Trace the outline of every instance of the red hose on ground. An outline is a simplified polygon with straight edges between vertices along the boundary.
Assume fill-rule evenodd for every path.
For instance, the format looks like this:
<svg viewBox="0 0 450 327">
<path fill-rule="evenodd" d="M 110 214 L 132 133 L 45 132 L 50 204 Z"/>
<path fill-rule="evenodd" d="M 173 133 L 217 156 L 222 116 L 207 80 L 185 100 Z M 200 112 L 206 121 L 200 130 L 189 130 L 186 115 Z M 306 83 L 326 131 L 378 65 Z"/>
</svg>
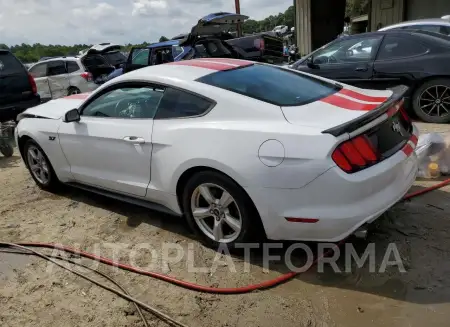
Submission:
<svg viewBox="0 0 450 327">
<path fill-rule="evenodd" d="M 98 261 L 108 265 L 115 266 L 120 268 L 126 270 L 165 281 L 184 288 L 204 293 L 225 294 L 237 294 L 248 293 L 257 290 L 261 290 L 273 287 L 283 283 L 302 273 L 303 272 L 290 272 L 282 275 L 276 278 L 259 283 L 240 287 L 228 288 L 217 288 L 200 285 L 188 282 L 171 277 L 167 275 L 149 271 L 142 270 L 116 261 L 79 250 L 68 247 L 55 244 L 47 243 L 26 242 L 24 243 L 17 243 L 18 245 L 32 247 L 52 248 L 78 255 Z M 419 191 L 407 194 L 402 200 L 407 200 L 440 188 L 450 184 L 450 178 L 431 187 L 423 189 Z M 314 260 L 312 267 L 320 260 L 331 252 L 330 250 Z M 345 241 L 341 241 L 336 245 L 338 246 L 342 245 Z"/>
</svg>

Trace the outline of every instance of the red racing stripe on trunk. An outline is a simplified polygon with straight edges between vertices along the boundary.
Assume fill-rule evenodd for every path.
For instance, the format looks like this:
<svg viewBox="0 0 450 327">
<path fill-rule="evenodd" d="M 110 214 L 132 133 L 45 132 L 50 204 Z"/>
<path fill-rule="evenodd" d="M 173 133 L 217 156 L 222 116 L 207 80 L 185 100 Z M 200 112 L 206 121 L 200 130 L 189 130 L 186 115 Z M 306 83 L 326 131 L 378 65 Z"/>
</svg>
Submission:
<svg viewBox="0 0 450 327">
<path fill-rule="evenodd" d="M 376 97 L 367 95 L 357 92 L 347 89 L 343 89 L 338 93 L 340 94 L 348 96 L 361 101 L 372 102 L 379 102 L 379 103 L 383 102 L 387 100 L 387 97 Z"/>
<path fill-rule="evenodd" d="M 342 108 L 350 110 L 354 110 L 369 111 L 374 109 L 380 105 L 378 104 L 369 104 L 357 102 L 337 95 L 332 95 L 327 97 L 320 100 L 322 102 L 323 102 Z"/>
</svg>

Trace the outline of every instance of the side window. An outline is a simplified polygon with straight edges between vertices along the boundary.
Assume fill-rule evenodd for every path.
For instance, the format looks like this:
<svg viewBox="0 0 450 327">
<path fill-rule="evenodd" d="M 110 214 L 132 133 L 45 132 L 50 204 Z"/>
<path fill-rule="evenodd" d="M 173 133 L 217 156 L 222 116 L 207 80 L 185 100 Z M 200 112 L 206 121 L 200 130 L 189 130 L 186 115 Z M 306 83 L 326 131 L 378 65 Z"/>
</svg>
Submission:
<svg viewBox="0 0 450 327">
<path fill-rule="evenodd" d="M 30 68 L 29 72 L 34 78 L 38 78 L 47 76 L 47 64 L 45 63 L 41 63 L 43 64 L 38 64 Z"/>
<path fill-rule="evenodd" d="M 384 60 L 404 58 L 420 55 L 426 53 L 428 49 L 424 45 L 420 44 L 409 38 L 395 36 L 391 36 L 387 35 L 382 43 L 379 51 L 377 60 Z"/>
<path fill-rule="evenodd" d="M 143 87 L 126 87 L 112 90 L 102 95 L 94 100 L 85 107 L 82 112 L 81 116 L 120 118 L 126 118 L 130 119 L 135 118 L 154 118 L 158 105 L 164 93 L 164 89 L 159 87 L 141 86 Z"/>
<path fill-rule="evenodd" d="M 151 65 L 157 65 L 174 61 L 172 54 L 172 49 L 170 48 L 160 48 L 158 49 L 154 49 L 151 58 Z"/>
<path fill-rule="evenodd" d="M 373 58 L 382 37 L 380 36 L 373 36 L 373 37 L 345 39 L 333 42 L 317 51 L 313 56 L 313 60 L 314 64 L 337 64 L 342 63 L 363 62 L 371 60 Z"/>
<path fill-rule="evenodd" d="M 165 92 L 158 107 L 158 110 L 154 119 L 181 118 L 203 115 L 211 106 L 213 104 L 208 100 L 196 95 L 187 92 L 181 91 L 176 89 L 168 88 Z"/>
<path fill-rule="evenodd" d="M 174 58 L 175 58 L 179 55 L 184 51 L 182 47 L 175 45 L 173 46 L 172 47 L 172 53 Z"/>
<path fill-rule="evenodd" d="M 69 61 L 65 62 L 67 63 L 67 69 L 68 73 L 72 73 L 77 71 L 81 69 L 80 68 L 77 62 L 73 61 Z"/>
<path fill-rule="evenodd" d="M 64 61 L 51 61 L 47 63 L 47 76 L 53 76 L 65 74 L 67 73 Z"/>
<path fill-rule="evenodd" d="M 149 62 L 149 59 L 150 49 L 134 49 L 130 56 L 132 56 L 131 63 L 134 64 L 147 66 Z"/>
</svg>

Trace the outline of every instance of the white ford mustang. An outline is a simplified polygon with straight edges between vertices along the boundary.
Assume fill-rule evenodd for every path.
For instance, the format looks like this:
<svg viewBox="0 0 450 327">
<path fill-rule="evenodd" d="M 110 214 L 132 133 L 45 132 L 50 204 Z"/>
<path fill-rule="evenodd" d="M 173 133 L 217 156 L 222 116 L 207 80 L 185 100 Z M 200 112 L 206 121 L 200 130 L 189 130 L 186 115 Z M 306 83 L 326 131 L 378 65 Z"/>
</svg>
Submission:
<svg viewBox="0 0 450 327">
<path fill-rule="evenodd" d="M 123 75 L 103 85 L 91 94 L 79 94 L 60 99 L 29 109 L 20 116 L 15 135 L 22 157 L 36 183 L 43 189 L 51 190 L 63 183 L 136 204 L 185 216 L 195 231 L 212 246 L 227 242 L 231 247 L 263 234 L 273 240 L 339 241 L 377 218 L 400 199 L 409 189 L 416 177 L 417 159 L 414 151 L 417 141 L 417 131 L 403 111 L 402 98 L 405 89 L 401 87 L 381 91 L 360 89 L 292 70 L 241 60 L 215 58 L 184 61 L 144 68 Z"/>
</svg>

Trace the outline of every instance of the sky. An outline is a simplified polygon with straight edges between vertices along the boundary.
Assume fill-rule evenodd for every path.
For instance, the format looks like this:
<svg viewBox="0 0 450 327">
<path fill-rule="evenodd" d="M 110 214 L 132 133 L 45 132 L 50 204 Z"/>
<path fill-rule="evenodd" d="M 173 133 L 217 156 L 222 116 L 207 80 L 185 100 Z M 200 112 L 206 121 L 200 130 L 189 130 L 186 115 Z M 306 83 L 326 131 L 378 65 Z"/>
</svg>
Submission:
<svg viewBox="0 0 450 327">
<path fill-rule="evenodd" d="M 156 42 L 162 34 L 169 38 L 182 33 L 187 33 L 200 18 L 210 13 L 222 11 L 235 12 L 234 0 L 0 0 L 0 43 L 11 45 L 24 43 L 59 44 L 71 45 L 76 44 L 92 44 L 104 42 L 112 42 L 121 44 L 149 42 Z M 283 12 L 292 4 L 294 0 L 241 0 L 241 13 L 257 20 Z"/>
</svg>

